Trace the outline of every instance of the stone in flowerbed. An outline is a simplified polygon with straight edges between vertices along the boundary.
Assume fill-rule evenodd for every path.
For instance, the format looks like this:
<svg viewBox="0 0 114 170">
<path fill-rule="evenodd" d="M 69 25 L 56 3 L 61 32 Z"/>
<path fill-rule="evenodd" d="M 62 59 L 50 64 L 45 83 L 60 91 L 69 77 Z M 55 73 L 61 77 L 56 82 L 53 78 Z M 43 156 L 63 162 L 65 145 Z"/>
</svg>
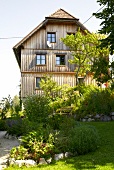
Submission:
<svg viewBox="0 0 114 170">
<path fill-rule="evenodd" d="M 10 158 L 9 161 L 9 165 L 18 165 L 20 167 L 24 165 L 28 167 L 29 166 L 35 166 L 36 164 L 36 162 L 35 161 L 30 159 L 28 160 L 16 160 L 12 158 Z"/>
<path fill-rule="evenodd" d="M 16 160 L 13 158 L 9 158 L 8 163 L 10 165 L 18 165 L 20 167 L 24 165 L 28 167 L 29 166 L 36 166 L 37 164 L 34 160 L 28 159 L 30 160 Z M 68 152 L 64 153 L 66 154 L 61 153 L 59 154 L 55 154 L 54 156 L 54 160 L 57 161 L 64 158 L 71 156 L 72 154 Z M 46 158 L 40 158 L 39 160 L 39 164 L 48 164 L 52 162 L 52 157 L 51 157 L 47 160 L 44 159 Z"/>
</svg>

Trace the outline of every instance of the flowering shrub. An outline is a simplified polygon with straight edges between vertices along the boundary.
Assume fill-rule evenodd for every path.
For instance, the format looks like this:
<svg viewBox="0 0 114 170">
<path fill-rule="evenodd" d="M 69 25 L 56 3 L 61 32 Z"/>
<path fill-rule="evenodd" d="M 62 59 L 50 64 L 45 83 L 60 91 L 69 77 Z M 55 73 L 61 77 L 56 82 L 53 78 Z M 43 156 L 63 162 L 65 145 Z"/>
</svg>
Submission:
<svg viewBox="0 0 114 170">
<path fill-rule="evenodd" d="M 20 146 L 16 148 L 17 147 L 12 148 L 11 153 L 10 151 L 10 156 L 16 159 L 32 159 L 36 161 L 37 163 L 41 157 L 47 158 L 51 158 L 49 157 L 53 154 L 54 146 L 54 138 L 53 134 L 50 133 L 47 139 L 47 140 L 44 141 L 43 136 L 40 136 L 36 133 L 38 132 L 33 131 L 35 132 L 31 132 L 25 136 L 22 137 L 21 142 L 22 142 Z"/>
<path fill-rule="evenodd" d="M 17 147 L 13 147 L 10 152 L 10 157 L 16 159 L 14 160 L 18 159 L 16 160 L 20 159 L 21 160 L 22 159 L 23 160 L 28 158 L 28 151 L 25 147 L 24 149 L 24 146 L 21 146 L 21 145 Z"/>
</svg>

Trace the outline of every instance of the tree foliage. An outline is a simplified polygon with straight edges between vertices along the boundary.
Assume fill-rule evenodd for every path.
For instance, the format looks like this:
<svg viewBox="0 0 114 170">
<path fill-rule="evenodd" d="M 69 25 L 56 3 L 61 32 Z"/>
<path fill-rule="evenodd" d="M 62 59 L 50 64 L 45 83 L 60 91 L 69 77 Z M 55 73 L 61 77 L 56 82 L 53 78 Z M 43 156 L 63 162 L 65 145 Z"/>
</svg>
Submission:
<svg viewBox="0 0 114 170">
<path fill-rule="evenodd" d="M 61 87 L 56 83 L 58 82 L 53 81 L 51 76 L 49 76 L 45 75 L 43 79 L 41 79 L 40 83 L 40 87 L 43 91 L 44 92 L 44 96 L 48 97 L 52 99 L 53 97 L 57 97 L 59 93 L 59 92 L 61 89 Z"/>
<path fill-rule="evenodd" d="M 0 106 L 1 110 L 0 108 L 1 118 L 4 119 L 7 117 L 9 117 L 15 114 L 18 114 L 19 111 L 21 111 L 20 102 L 20 100 L 18 96 L 16 94 L 13 99 L 12 99 L 10 95 L 7 96 L 9 97 L 4 97 L 1 101 Z"/>
<path fill-rule="evenodd" d="M 45 124 L 48 118 L 48 117 L 52 112 L 51 107 L 50 109 L 49 103 L 50 101 L 48 97 L 40 95 L 34 95 L 26 97 L 25 101 L 23 102 L 24 106 L 25 114 L 29 121 L 37 122 L 39 123 L 43 123 Z"/>
<path fill-rule="evenodd" d="M 97 16 L 95 17 L 101 19 L 102 21 L 100 25 L 101 26 L 102 26 L 100 30 L 99 29 L 99 33 L 104 34 L 108 35 L 107 36 L 106 38 L 101 41 L 102 42 L 101 45 L 103 47 L 108 47 L 109 45 L 110 49 L 110 53 L 113 54 L 114 52 L 114 1 L 112 0 L 97 0 L 97 1 L 101 7 L 101 5 L 104 5 L 104 7 L 102 11 L 98 13 L 94 13 L 93 15 Z"/>
<path fill-rule="evenodd" d="M 110 69 L 110 65 L 108 59 L 106 57 L 103 57 L 99 58 L 99 60 L 95 60 L 93 66 L 92 64 L 92 68 L 91 71 L 94 72 L 93 78 L 96 79 L 99 85 L 107 82 L 113 79 L 112 78 L 112 77 Z"/>
<path fill-rule="evenodd" d="M 10 95 L 9 94 L 7 98 L 5 97 L 2 99 L 0 104 L 1 108 L 1 118 L 4 119 L 5 119 L 7 114 L 10 110 L 11 113 L 13 110 L 13 103 Z"/>
<path fill-rule="evenodd" d="M 103 58 L 101 57 L 107 58 L 108 55 L 109 57 L 109 50 L 107 48 L 103 48 L 101 49 L 100 47 L 98 48 L 101 42 L 99 40 L 103 39 L 104 37 L 104 35 L 98 34 L 90 33 L 86 31 L 85 30 L 85 34 L 84 34 L 79 30 L 78 30 L 75 35 L 68 35 L 64 38 L 61 39 L 64 44 L 69 47 L 73 57 L 74 58 L 69 60 L 69 61 L 71 64 L 75 64 L 76 66 L 75 70 L 76 74 L 76 84 L 78 84 L 78 77 L 81 76 L 86 77 L 87 73 L 91 71 L 91 67 L 94 62 L 100 60 L 98 59 Z"/>
<path fill-rule="evenodd" d="M 19 96 L 15 95 L 12 100 L 13 108 L 14 112 L 17 113 L 20 111 L 21 111 L 20 98 Z"/>
</svg>

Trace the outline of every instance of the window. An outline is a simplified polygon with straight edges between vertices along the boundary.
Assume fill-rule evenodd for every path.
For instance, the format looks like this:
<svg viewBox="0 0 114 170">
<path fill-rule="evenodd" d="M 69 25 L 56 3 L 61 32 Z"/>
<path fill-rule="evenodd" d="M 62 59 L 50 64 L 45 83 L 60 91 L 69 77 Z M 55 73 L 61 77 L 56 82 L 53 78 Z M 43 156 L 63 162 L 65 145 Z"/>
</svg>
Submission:
<svg viewBox="0 0 114 170">
<path fill-rule="evenodd" d="M 65 55 L 56 55 L 56 65 L 65 65 Z"/>
<path fill-rule="evenodd" d="M 39 88 L 40 90 L 40 83 L 41 79 L 44 79 L 45 81 L 45 77 L 36 77 L 36 88 Z"/>
<path fill-rule="evenodd" d="M 40 85 L 41 77 L 36 77 L 36 87 L 39 88 L 40 88 Z"/>
<path fill-rule="evenodd" d="M 78 82 L 79 84 L 83 84 L 84 82 L 84 77 L 78 77 Z"/>
<path fill-rule="evenodd" d="M 71 34 L 75 35 L 75 33 L 73 32 L 67 32 L 67 35 L 73 35 Z"/>
<path fill-rule="evenodd" d="M 46 57 L 43 53 L 43 55 L 37 54 L 36 57 L 36 64 L 39 65 L 43 65 L 44 64 L 45 66 L 46 62 Z"/>
<path fill-rule="evenodd" d="M 52 32 L 54 33 L 51 32 L 49 33 L 47 33 L 47 41 L 49 41 L 51 43 L 55 43 L 56 41 L 56 33 Z"/>
</svg>

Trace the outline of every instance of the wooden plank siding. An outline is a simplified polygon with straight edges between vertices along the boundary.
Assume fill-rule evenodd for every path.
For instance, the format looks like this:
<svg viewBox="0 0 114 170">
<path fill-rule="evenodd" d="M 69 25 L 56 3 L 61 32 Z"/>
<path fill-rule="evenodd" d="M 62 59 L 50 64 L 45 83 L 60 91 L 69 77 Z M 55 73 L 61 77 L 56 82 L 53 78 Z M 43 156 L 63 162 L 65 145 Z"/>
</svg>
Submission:
<svg viewBox="0 0 114 170">
<path fill-rule="evenodd" d="M 56 73 L 49 74 L 47 73 L 37 73 L 33 72 L 35 73 L 22 73 L 21 78 L 22 76 L 21 83 L 22 89 L 23 89 L 21 93 L 22 98 L 27 96 L 29 95 L 36 94 L 40 94 L 42 91 L 36 87 L 36 77 L 41 77 L 41 78 L 45 76 L 46 75 L 50 75 L 52 76 L 52 80 L 53 80 L 59 84 L 57 85 L 60 85 L 67 84 L 71 86 L 75 86 L 76 84 L 74 73 L 70 74 L 62 73 L 64 74 Z"/>
<path fill-rule="evenodd" d="M 73 72 L 75 68 L 75 65 L 69 63 L 68 60 L 72 58 L 73 60 L 73 57 L 72 57 L 70 52 L 69 51 L 65 51 L 59 50 L 59 53 L 58 50 L 40 50 L 24 49 L 22 50 L 21 59 L 21 72 L 25 71 L 29 71 L 42 72 L 42 71 L 47 72 L 45 71 L 50 72 Z M 36 65 L 36 54 L 39 53 L 43 53 L 41 52 L 46 53 L 47 53 L 46 56 L 46 65 Z M 56 65 L 56 54 L 64 54 L 65 56 L 65 65 Z"/>
<path fill-rule="evenodd" d="M 22 89 L 23 89 L 21 93 L 22 98 L 26 97 L 28 95 L 37 94 L 41 94 L 42 92 L 42 90 L 37 88 L 36 87 L 36 77 L 41 77 L 41 78 L 45 76 L 46 75 L 50 75 L 52 76 L 52 80 L 53 80 L 58 83 L 58 85 L 68 84 L 69 85 L 73 87 L 76 85 L 75 73 L 71 73 L 73 74 L 69 73 L 69 74 L 64 72 L 65 73 L 51 73 L 51 75 L 49 71 L 49 73 L 45 72 L 44 74 L 44 72 L 38 73 L 33 72 L 31 73 L 22 73 L 22 80 L 21 78 L 22 82 L 21 80 Z M 92 76 L 87 76 L 85 80 L 85 84 L 87 85 L 91 84 L 95 85 L 96 84 L 95 80 L 92 79 Z"/>
</svg>

